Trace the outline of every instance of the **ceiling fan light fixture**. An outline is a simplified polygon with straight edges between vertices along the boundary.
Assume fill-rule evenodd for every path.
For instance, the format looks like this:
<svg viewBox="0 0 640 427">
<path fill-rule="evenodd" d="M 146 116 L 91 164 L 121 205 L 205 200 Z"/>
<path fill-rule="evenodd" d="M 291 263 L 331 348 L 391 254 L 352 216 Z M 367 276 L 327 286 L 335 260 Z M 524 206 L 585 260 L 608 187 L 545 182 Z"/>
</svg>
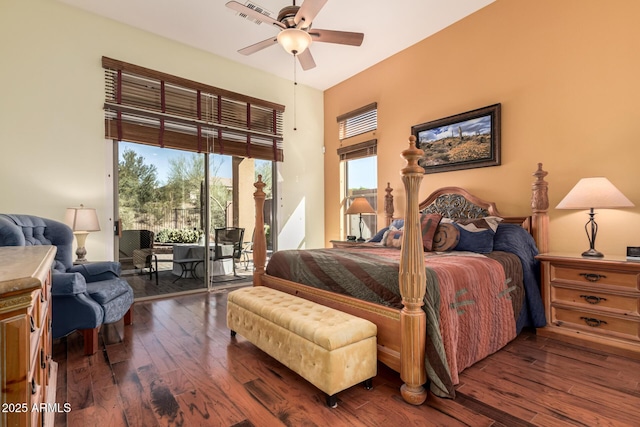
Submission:
<svg viewBox="0 0 640 427">
<path fill-rule="evenodd" d="M 277 37 L 278 42 L 289 54 L 298 55 L 304 52 L 312 42 L 310 34 L 303 30 L 295 28 L 290 28 L 280 31 Z"/>
</svg>

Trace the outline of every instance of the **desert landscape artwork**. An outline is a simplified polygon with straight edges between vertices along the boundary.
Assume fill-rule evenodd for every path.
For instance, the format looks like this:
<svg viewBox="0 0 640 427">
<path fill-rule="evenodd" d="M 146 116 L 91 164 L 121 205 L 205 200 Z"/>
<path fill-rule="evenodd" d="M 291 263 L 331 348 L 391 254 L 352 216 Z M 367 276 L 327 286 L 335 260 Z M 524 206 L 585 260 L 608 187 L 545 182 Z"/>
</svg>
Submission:
<svg viewBox="0 0 640 427">
<path fill-rule="evenodd" d="M 416 138 L 417 144 L 424 152 L 424 156 L 419 160 L 419 164 L 425 169 L 425 173 L 430 173 L 455 170 L 500 165 L 500 103 L 491 106 L 426 123 L 412 127 L 412 133 Z"/>
</svg>

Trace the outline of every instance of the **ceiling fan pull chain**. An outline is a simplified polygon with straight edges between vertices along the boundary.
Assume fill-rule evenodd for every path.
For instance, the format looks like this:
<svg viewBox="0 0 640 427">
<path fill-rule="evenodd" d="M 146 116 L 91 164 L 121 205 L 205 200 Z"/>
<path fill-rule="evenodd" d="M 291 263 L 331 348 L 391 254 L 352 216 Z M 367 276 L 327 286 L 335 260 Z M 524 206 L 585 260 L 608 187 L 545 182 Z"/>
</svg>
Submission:
<svg viewBox="0 0 640 427">
<path fill-rule="evenodd" d="M 297 95 L 297 76 L 296 57 L 297 56 L 293 55 L 293 75 L 294 79 L 293 96 L 293 112 L 294 120 L 293 118 L 294 125 L 293 130 L 296 131 L 297 129 L 296 101 Z"/>
</svg>

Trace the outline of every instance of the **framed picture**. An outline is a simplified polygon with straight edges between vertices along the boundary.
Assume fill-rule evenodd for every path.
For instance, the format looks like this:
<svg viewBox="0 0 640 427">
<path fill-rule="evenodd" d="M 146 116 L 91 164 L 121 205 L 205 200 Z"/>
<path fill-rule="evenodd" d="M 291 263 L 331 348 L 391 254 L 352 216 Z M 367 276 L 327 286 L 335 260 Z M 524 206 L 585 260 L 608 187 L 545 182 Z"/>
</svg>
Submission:
<svg viewBox="0 0 640 427">
<path fill-rule="evenodd" d="M 416 138 L 416 146 L 424 151 L 424 155 L 419 161 L 419 165 L 423 167 L 426 173 L 432 173 L 500 165 L 500 123 L 501 103 L 414 126 L 412 128 L 412 133 Z"/>
</svg>

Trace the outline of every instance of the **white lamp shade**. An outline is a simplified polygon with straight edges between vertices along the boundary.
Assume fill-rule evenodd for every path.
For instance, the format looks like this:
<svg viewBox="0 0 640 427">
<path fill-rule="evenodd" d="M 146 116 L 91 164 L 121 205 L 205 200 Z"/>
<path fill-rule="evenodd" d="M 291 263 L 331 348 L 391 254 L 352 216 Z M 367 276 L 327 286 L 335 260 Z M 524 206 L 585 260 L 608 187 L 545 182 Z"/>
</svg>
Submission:
<svg viewBox="0 0 640 427">
<path fill-rule="evenodd" d="M 305 51 L 312 42 L 311 36 L 305 31 L 294 28 L 292 28 L 281 30 L 277 37 L 278 43 L 289 53 L 296 55 L 298 55 Z"/>
<path fill-rule="evenodd" d="M 375 210 L 371 206 L 367 200 L 367 198 L 359 197 L 354 199 L 349 207 L 346 212 L 346 214 L 374 214 Z"/>
<path fill-rule="evenodd" d="M 620 208 L 633 207 L 636 206 L 625 196 L 605 177 L 594 177 L 590 178 L 582 178 L 555 208 L 560 209 Z"/>
<path fill-rule="evenodd" d="M 89 232 L 100 231 L 100 228 L 96 211 L 94 208 L 86 208 L 82 205 L 79 207 L 67 208 L 65 219 L 65 223 L 75 232 Z"/>
</svg>

